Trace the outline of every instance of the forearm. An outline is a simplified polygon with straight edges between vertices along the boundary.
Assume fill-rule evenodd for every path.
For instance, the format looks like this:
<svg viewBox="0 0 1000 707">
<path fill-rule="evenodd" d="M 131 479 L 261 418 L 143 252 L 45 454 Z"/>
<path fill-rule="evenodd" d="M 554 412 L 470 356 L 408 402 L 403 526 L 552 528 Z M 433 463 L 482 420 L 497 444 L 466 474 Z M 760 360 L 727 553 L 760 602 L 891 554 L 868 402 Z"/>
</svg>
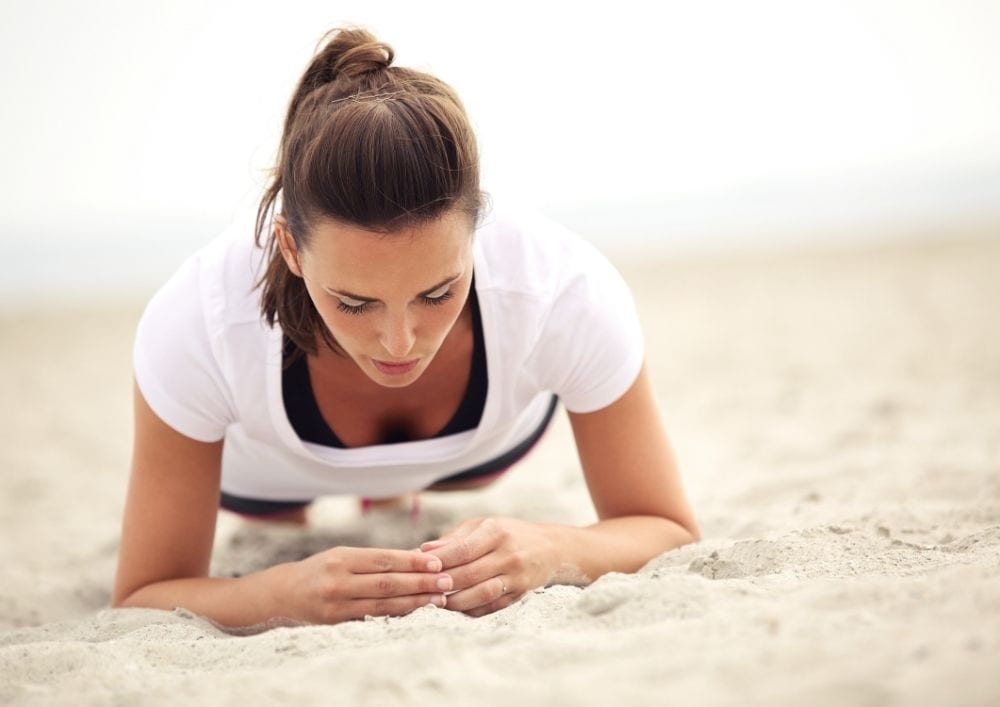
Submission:
<svg viewBox="0 0 1000 707">
<path fill-rule="evenodd" d="M 274 591 L 274 573 L 281 565 L 236 578 L 200 577 L 174 579 L 152 583 L 138 589 L 115 605 L 115 607 L 137 607 L 170 610 L 181 607 L 226 627 L 243 627 L 266 623 L 281 615 Z"/>
<path fill-rule="evenodd" d="M 676 522 L 657 516 L 625 516 L 607 519 L 586 527 L 550 524 L 546 526 L 551 542 L 554 570 L 550 584 L 588 584 L 607 572 L 631 573 L 638 570 L 651 559 L 669 550 L 698 540 L 691 532 Z"/>
</svg>

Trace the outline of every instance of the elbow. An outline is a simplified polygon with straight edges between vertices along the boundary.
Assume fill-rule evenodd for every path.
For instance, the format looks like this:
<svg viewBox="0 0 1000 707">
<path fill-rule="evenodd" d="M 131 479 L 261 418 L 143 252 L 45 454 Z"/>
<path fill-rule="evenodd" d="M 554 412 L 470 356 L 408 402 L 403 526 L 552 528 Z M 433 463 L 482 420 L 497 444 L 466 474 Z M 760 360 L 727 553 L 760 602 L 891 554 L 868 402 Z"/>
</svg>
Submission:
<svg viewBox="0 0 1000 707">
<path fill-rule="evenodd" d="M 701 530 L 693 518 L 679 518 L 663 514 L 657 514 L 649 516 L 666 523 L 665 531 L 662 537 L 662 542 L 671 549 L 676 549 L 689 544 L 696 543 L 702 540 Z"/>
<path fill-rule="evenodd" d="M 690 540 L 684 544 L 701 542 L 702 536 L 700 529 L 695 525 L 691 526 L 686 528 L 690 536 Z"/>
<path fill-rule="evenodd" d="M 113 594 L 110 603 L 110 608 L 114 609 L 127 608 L 130 606 L 129 601 L 130 595 L 125 595 Z"/>
<path fill-rule="evenodd" d="M 687 519 L 687 523 L 678 523 L 689 534 L 690 538 L 685 544 L 700 542 L 703 538 L 699 525 L 693 517 Z"/>
<path fill-rule="evenodd" d="M 677 546 L 679 547 L 685 545 L 698 542 L 702 540 L 702 536 L 701 531 L 696 521 L 692 518 L 683 519 L 671 518 L 665 518 L 683 533 L 680 541 Z"/>
<path fill-rule="evenodd" d="M 141 585 L 132 587 L 116 585 L 113 589 L 110 603 L 110 607 L 114 609 L 123 608 L 129 608 L 137 606 L 134 598 L 142 587 Z"/>
</svg>

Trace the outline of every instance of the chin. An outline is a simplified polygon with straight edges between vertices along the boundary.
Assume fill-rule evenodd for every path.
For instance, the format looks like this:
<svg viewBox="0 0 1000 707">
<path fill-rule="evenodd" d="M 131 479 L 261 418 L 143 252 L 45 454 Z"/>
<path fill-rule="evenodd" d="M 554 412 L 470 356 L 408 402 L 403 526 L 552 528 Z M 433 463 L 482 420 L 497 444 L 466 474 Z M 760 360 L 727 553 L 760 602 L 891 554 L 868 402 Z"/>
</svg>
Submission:
<svg viewBox="0 0 1000 707">
<path fill-rule="evenodd" d="M 387 376 L 376 372 L 376 376 L 371 379 L 383 387 L 392 388 L 400 388 L 407 387 L 415 382 L 420 377 L 420 373 L 403 376 L 395 376 L 397 377 Z"/>
</svg>

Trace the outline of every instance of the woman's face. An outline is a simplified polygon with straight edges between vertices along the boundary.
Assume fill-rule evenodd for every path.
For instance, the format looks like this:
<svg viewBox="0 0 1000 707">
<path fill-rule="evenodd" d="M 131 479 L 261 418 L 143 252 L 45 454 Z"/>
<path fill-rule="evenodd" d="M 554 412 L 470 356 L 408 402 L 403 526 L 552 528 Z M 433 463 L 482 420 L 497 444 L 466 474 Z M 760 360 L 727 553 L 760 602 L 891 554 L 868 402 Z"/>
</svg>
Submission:
<svg viewBox="0 0 1000 707">
<path fill-rule="evenodd" d="M 464 308 L 471 283 L 473 264 L 472 230 L 467 214 L 452 212 L 430 223 L 383 235 L 338 222 L 326 221 L 314 225 L 308 246 L 297 251 L 279 220 L 279 244 L 292 272 L 303 277 L 308 292 L 320 316 L 342 349 L 370 379 L 386 387 L 403 387 L 417 380 L 431 363 Z"/>
</svg>

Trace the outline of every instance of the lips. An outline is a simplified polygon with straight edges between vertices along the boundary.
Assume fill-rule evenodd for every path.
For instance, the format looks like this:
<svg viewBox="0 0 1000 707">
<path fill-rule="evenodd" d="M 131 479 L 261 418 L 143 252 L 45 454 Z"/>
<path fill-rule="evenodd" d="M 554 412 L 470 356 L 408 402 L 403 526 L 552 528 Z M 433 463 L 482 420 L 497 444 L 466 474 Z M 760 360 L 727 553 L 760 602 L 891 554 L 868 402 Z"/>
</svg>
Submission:
<svg viewBox="0 0 1000 707">
<path fill-rule="evenodd" d="M 374 366 L 381 372 L 388 375 L 401 375 L 411 371 L 419 364 L 419 359 L 406 362 L 398 363 L 384 362 L 376 359 L 372 359 Z"/>
</svg>

